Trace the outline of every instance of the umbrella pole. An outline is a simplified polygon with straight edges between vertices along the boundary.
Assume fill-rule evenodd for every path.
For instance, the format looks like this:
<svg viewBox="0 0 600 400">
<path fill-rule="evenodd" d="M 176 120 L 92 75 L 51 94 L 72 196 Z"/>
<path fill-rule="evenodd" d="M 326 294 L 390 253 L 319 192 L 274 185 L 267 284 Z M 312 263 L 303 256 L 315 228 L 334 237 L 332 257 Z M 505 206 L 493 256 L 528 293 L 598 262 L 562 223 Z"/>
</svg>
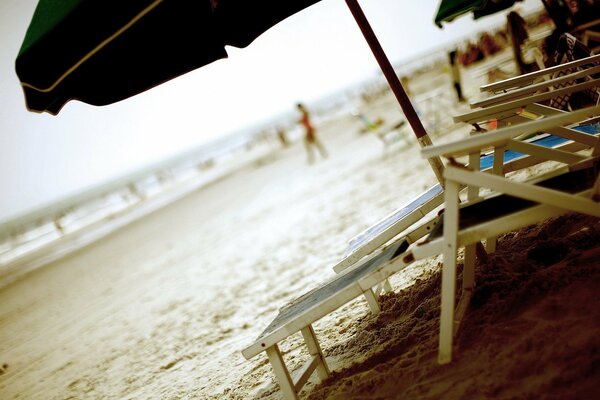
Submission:
<svg viewBox="0 0 600 400">
<path fill-rule="evenodd" d="M 357 0 L 345 0 L 348 6 L 372 51 L 402 110 L 410 125 L 414 132 L 421 147 L 426 147 L 433 144 L 426 131 L 391 64 L 384 52 L 381 46 Z M 443 185 L 443 173 L 444 167 L 439 157 L 435 157 L 428 160 L 439 182 Z"/>
</svg>

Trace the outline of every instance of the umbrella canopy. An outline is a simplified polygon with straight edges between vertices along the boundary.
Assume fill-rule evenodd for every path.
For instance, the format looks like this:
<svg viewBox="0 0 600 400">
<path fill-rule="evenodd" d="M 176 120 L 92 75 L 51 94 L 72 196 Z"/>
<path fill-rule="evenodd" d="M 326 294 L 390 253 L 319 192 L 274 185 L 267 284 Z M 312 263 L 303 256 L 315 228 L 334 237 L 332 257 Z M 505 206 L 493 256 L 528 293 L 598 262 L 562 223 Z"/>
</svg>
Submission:
<svg viewBox="0 0 600 400">
<path fill-rule="evenodd" d="M 28 110 L 57 114 L 68 100 L 74 99 L 95 105 L 111 104 L 139 93 L 173 78 L 227 56 L 224 45 L 244 47 L 278 22 L 320 0 L 265 0 L 258 2 L 241 0 L 40 0 L 36 9 L 16 60 L 16 71 L 24 91 Z"/>
<path fill-rule="evenodd" d="M 474 19 L 477 19 L 506 9 L 513 6 L 516 1 L 523 1 L 521 0 L 442 0 L 439 5 L 437 13 L 434 20 L 439 27 L 442 27 L 442 22 L 451 22 L 456 18 L 472 11 Z"/>
</svg>

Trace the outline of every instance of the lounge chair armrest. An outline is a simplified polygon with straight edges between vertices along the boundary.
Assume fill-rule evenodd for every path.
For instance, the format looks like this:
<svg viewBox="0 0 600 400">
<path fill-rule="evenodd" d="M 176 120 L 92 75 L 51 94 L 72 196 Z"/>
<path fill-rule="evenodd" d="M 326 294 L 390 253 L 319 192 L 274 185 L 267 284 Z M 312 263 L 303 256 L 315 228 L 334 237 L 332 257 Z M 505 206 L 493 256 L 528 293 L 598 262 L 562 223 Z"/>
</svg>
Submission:
<svg viewBox="0 0 600 400">
<path fill-rule="evenodd" d="M 472 152 L 498 145 L 501 145 L 520 135 L 525 134 L 533 133 L 558 126 L 562 126 L 580 121 L 586 118 L 598 115 L 600 114 L 600 106 L 595 106 L 568 113 L 560 114 L 542 119 L 511 126 L 496 130 L 487 132 L 460 140 L 444 144 L 432 146 L 422 149 L 421 153 L 424 158 L 429 158 L 438 156 L 451 157 L 466 155 Z"/>
<path fill-rule="evenodd" d="M 593 63 L 600 62 L 600 54 L 593 56 L 547 68 L 511 78 L 490 84 L 481 86 L 479 91 L 484 92 L 488 91 L 495 92 L 520 87 L 531 83 L 537 78 L 567 69 Z"/>
<path fill-rule="evenodd" d="M 514 90 L 509 92 L 496 95 L 483 100 L 472 103 L 470 106 L 473 109 L 481 107 L 483 108 L 525 97 L 536 92 L 545 92 L 554 86 L 595 74 L 600 72 L 600 65 L 565 75 L 528 86 Z"/>
<path fill-rule="evenodd" d="M 537 103 L 567 94 L 581 91 L 598 86 L 600 86 L 600 78 L 555 90 L 511 101 L 493 106 L 480 110 L 460 115 L 454 117 L 454 122 L 477 123 L 496 116 L 503 112 L 508 112 L 512 110 L 517 110 L 522 107 L 535 103 Z"/>
<path fill-rule="evenodd" d="M 573 32 L 579 32 L 584 31 L 590 28 L 600 25 L 600 18 L 596 19 L 580 25 L 573 29 Z"/>
</svg>

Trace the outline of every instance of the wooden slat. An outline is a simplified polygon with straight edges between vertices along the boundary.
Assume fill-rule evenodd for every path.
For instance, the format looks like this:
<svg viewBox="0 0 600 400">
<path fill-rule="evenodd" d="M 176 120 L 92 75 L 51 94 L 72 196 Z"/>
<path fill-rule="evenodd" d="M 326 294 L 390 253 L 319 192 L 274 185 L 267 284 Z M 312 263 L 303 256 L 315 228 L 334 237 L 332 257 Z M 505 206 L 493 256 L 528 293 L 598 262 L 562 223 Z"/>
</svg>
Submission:
<svg viewBox="0 0 600 400">
<path fill-rule="evenodd" d="M 479 108 L 485 108 L 497 104 L 513 100 L 527 96 L 539 91 L 547 91 L 554 86 L 568 82 L 600 72 L 600 66 L 595 66 L 588 69 L 577 71 L 573 73 L 549 80 L 534 84 L 505 93 L 499 94 L 480 101 L 469 104 L 472 109 Z"/>
<path fill-rule="evenodd" d="M 377 296 L 373 291 L 372 289 L 368 289 L 364 294 L 364 296 L 370 309 L 373 314 L 379 314 L 381 310 L 379 304 L 377 297 Z"/>
<path fill-rule="evenodd" d="M 489 188 L 497 192 L 503 193 L 524 199 L 561 208 L 594 216 L 600 217 L 600 204 L 588 199 L 578 197 L 559 191 L 529 184 L 521 182 L 511 181 L 505 178 L 474 171 L 470 171 L 460 168 L 448 167 L 445 174 L 447 179 L 461 183 L 477 185 L 481 187 Z"/>
<path fill-rule="evenodd" d="M 557 127 L 553 128 L 549 128 L 545 130 L 548 133 L 589 146 L 590 147 L 594 147 L 598 142 L 598 137 L 588 134 L 580 132 L 575 129 L 570 128 L 566 127 Z"/>
<path fill-rule="evenodd" d="M 275 344 L 265 349 L 272 367 L 283 394 L 288 400 L 297 400 L 298 396 L 292 379 L 286 366 L 278 346 Z"/>
<path fill-rule="evenodd" d="M 505 195 L 495 195 L 461 208 L 460 218 L 459 247 L 474 243 L 490 235 L 495 236 L 539 221 L 557 215 L 565 213 L 565 209 L 545 204 L 537 205 L 535 202 L 503 194 Z M 591 168 L 586 168 L 569 173 L 569 168 L 565 167 L 551 172 L 529 183 L 551 188 L 565 190 L 564 186 L 570 186 L 572 198 L 588 201 L 594 178 L 590 173 Z M 443 239 L 438 229 L 428 237 L 428 241 L 412 248 L 412 252 L 417 259 L 426 258 L 441 252 L 443 245 Z M 600 208 L 600 203 L 590 203 L 595 208 Z M 438 226 L 443 226 L 443 219 Z"/>
<path fill-rule="evenodd" d="M 456 233 L 459 226 L 459 209 L 458 211 L 459 199 L 458 195 L 460 188 L 459 183 L 447 179 L 446 182 L 444 224 L 444 239 L 443 254 L 444 264 L 442 268 L 442 272 L 441 295 L 438 362 L 444 364 L 451 361 L 454 319 L 455 296 L 456 261 L 458 246 L 458 238 Z"/>
<path fill-rule="evenodd" d="M 352 239 L 346 253 L 345 257 L 332 267 L 335 272 L 340 273 L 360 260 L 366 255 L 375 251 L 400 233 L 419 221 L 430 212 L 443 203 L 443 190 L 440 185 L 435 185 L 393 213 L 384 218 L 374 225 L 359 235 Z"/>
<path fill-rule="evenodd" d="M 301 329 L 302 334 L 306 345 L 311 356 L 317 357 L 318 363 L 316 367 L 319 378 L 323 381 L 328 377 L 330 372 L 324 356 L 317 338 L 312 325 L 308 325 L 307 327 Z"/>
<path fill-rule="evenodd" d="M 473 291 L 471 287 L 470 289 L 464 289 L 461 294 L 458 304 L 456 307 L 454 315 L 453 336 L 457 336 L 456 335 L 460 327 L 460 325 L 469 307 L 469 306 Z"/>
<path fill-rule="evenodd" d="M 600 106 L 595 106 L 567 113 L 551 116 L 543 119 L 507 127 L 493 131 L 489 131 L 476 136 L 471 137 L 445 144 L 436 145 L 421 150 L 422 155 L 426 158 L 437 155 L 442 156 L 458 156 L 465 155 L 483 148 L 489 148 L 507 143 L 509 139 L 524 134 L 534 133 L 558 126 L 577 122 L 588 117 L 595 116 L 600 114 Z"/>
<path fill-rule="evenodd" d="M 296 378 L 294 378 L 294 388 L 296 392 L 299 392 L 306 383 L 319 364 L 319 356 L 311 356 L 309 360 L 304 364 L 298 372 Z"/>
<path fill-rule="evenodd" d="M 600 79 L 595 79 L 588 81 L 552 91 L 530 96 L 523 99 L 519 99 L 500 104 L 476 111 L 459 115 L 453 118 L 454 122 L 477 123 L 492 118 L 497 118 L 497 115 L 502 112 L 507 112 L 511 110 L 517 110 L 529 104 L 543 102 L 560 96 L 585 90 L 593 87 L 600 86 Z"/>
<path fill-rule="evenodd" d="M 573 153 L 567 151 L 540 146 L 522 141 L 516 140 L 509 140 L 507 147 L 512 150 L 526 154 L 539 157 L 545 160 L 550 160 L 568 164 L 574 164 L 587 158 L 585 156 Z"/>
<path fill-rule="evenodd" d="M 532 82 L 537 78 L 563 70 L 589 64 L 596 62 L 600 62 L 600 54 L 566 63 L 540 70 L 518 76 L 490 84 L 484 85 L 480 87 L 480 92 L 490 91 L 495 92 L 520 86 L 527 83 Z"/>
<path fill-rule="evenodd" d="M 307 293 L 289 305 L 281 309 L 279 314 L 258 338 L 250 345 L 241 352 L 245 358 L 249 359 L 326 315 L 369 290 L 378 283 L 409 265 L 414 259 L 407 257 L 407 253 L 401 253 L 395 256 L 399 243 L 394 243 L 379 254 L 381 258 L 372 259 L 367 263 L 355 266 L 334 277 L 329 281 L 312 291 Z"/>
</svg>

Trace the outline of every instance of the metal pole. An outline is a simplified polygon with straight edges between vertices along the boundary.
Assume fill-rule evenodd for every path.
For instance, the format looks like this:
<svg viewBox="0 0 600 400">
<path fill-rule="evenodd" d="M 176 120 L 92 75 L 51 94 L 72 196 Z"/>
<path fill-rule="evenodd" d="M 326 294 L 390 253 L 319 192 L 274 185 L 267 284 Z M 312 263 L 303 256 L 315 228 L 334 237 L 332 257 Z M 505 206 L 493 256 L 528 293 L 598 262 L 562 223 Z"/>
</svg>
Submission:
<svg viewBox="0 0 600 400">
<path fill-rule="evenodd" d="M 345 0 L 348 6 L 372 51 L 376 59 L 394 94 L 398 101 L 403 112 L 414 132 L 422 148 L 431 145 L 432 143 L 415 110 L 391 64 L 384 52 L 379 42 L 357 0 Z M 429 158 L 429 161 L 438 180 L 443 186 L 443 171 L 444 167 L 439 157 Z"/>
<path fill-rule="evenodd" d="M 419 138 L 427 134 L 419 118 L 389 60 L 383 50 L 381 46 L 357 0 L 345 0 L 348 6 L 362 32 L 370 47 L 379 65 L 402 109 L 417 138 Z"/>
</svg>

